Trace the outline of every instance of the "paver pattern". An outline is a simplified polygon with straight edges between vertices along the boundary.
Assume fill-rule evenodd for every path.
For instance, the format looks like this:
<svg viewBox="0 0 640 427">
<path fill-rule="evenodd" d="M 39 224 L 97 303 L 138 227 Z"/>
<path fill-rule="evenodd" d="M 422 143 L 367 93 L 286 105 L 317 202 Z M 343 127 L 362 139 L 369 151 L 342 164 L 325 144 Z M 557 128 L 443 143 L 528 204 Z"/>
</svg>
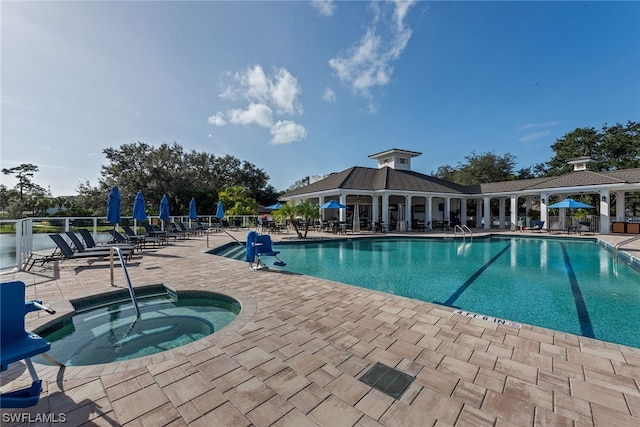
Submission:
<svg viewBox="0 0 640 427">
<path fill-rule="evenodd" d="M 243 304 L 241 314 L 229 326 L 199 341 L 167 352 L 128 361 L 83 367 L 36 366 L 44 387 L 39 405 L 25 410 L 3 410 L 2 425 L 22 425 L 47 415 L 64 414 L 65 425 L 128 426 L 386 426 L 640 426 L 640 349 L 633 348 L 527 325 L 519 329 L 454 314 L 450 308 L 329 281 L 271 270 L 249 271 L 246 263 L 207 254 L 208 248 L 232 241 L 224 232 L 172 242 L 166 247 L 144 249 L 128 266 L 134 287 L 161 283 L 175 289 L 210 290 L 231 296 Z M 17 279 L 27 283 L 27 297 L 41 299 L 61 316 L 73 310 L 68 300 L 110 291 L 108 262 L 65 261 L 45 269 L 3 275 L 1 281 Z M 416 377 L 398 401 L 357 380 L 378 361 Z M 23 364 L 15 363 L 2 376 L 3 391 L 25 386 L 31 382 Z M 32 329 L 54 319 L 40 312 L 27 315 L 27 326 Z M 640 241 L 624 249 L 636 257 L 640 254 Z M 22 423 L 9 421 L 8 414 L 27 414 Z M 629 236 L 597 236 L 613 244 Z M 46 419 L 36 425 L 59 425 Z M 247 231 L 232 234 L 242 241 Z M 116 279 L 118 287 L 125 288 L 124 278 Z"/>
</svg>

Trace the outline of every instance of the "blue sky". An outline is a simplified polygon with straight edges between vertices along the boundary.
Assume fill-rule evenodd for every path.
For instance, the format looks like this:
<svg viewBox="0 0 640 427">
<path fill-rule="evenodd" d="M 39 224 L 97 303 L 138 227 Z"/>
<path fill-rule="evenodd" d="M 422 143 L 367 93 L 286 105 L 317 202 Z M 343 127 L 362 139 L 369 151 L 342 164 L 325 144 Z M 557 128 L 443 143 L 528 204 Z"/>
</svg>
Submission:
<svg viewBox="0 0 640 427">
<path fill-rule="evenodd" d="M 79 181 L 97 184 L 101 166 L 107 162 L 101 150 L 139 141 L 154 145 L 176 141 L 186 149 L 222 155 L 231 154 L 266 171 L 274 188 L 282 191 L 304 176 L 338 172 L 354 165 L 377 167 L 367 156 L 393 147 L 423 152 L 411 162 L 413 169 L 427 174 L 446 164 L 455 166 L 473 151 L 515 154 L 519 168 L 550 160 L 552 143 L 575 128 L 640 120 L 640 2 L 335 2 L 325 1 L 187 2 L 1 2 L 1 168 L 9 168 L 26 162 L 40 166 L 34 182 L 50 188 L 54 196 L 74 194 Z M 12 188 L 16 181 L 2 174 L 2 183 Z"/>
</svg>

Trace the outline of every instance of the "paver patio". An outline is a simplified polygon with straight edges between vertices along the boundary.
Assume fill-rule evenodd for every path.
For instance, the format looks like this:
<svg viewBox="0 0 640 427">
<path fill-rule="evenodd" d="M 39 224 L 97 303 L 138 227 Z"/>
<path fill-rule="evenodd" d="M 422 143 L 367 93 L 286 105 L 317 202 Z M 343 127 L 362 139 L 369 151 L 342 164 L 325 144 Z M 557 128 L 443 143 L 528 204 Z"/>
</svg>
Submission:
<svg viewBox="0 0 640 427">
<path fill-rule="evenodd" d="M 519 329 L 453 314 L 454 309 L 329 281 L 271 270 L 250 271 L 245 263 L 207 254 L 207 240 L 212 247 L 232 240 L 224 232 L 173 242 L 168 247 L 146 249 L 128 265 L 134 287 L 160 283 L 178 290 L 210 290 L 231 296 L 243 304 L 238 319 L 213 335 L 177 349 L 129 361 L 81 367 L 36 366 L 44 387 L 39 405 L 25 410 L 2 410 L 2 425 L 19 425 L 44 419 L 39 425 L 57 425 L 46 416 L 61 415 L 68 425 L 92 425 L 161 426 L 165 425 L 226 426 L 640 426 L 640 349 L 633 348 L 526 325 Z M 0 280 L 23 280 L 27 285 L 27 298 L 39 298 L 58 311 L 56 317 L 72 311 L 70 299 L 109 291 L 109 268 L 106 262 L 66 261 L 52 268 L 4 275 Z M 398 401 L 357 380 L 378 361 L 416 377 Z M 15 364 L 2 375 L 3 392 L 31 383 L 23 364 Z M 26 316 L 30 330 L 54 319 L 40 311 Z M 626 236 L 597 236 L 613 244 Z M 115 273 L 119 287 L 125 287 L 121 272 Z M 233 234 L 243 241 L 245 231 Z M 629 250 L 640 251 L 640 241 Z M 21 417 L 22 422 L 13 422 L 10 416 Z"/>
</svg>

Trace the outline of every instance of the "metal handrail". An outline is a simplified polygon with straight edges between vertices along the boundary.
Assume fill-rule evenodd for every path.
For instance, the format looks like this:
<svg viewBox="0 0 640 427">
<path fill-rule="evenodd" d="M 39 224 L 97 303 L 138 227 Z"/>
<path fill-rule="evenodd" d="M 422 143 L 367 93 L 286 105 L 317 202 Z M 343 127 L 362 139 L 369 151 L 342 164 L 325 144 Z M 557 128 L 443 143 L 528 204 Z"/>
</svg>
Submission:
<svg viewBox="0 0 640 427">
<path fill-rule="evenodd" d="M 455 225 L 454 230 L 454 239 L 457 235 L 459 229 L 462 234 L 464 240 L 466 237 L 466 235 L 467 231 L 470 235 L 472 240 L 473 236 L 473 232 L 468 226 L 464 225 Z"/>
<path fill-rule="evenodd" d="M 121 248 L 115 246 L 111 246 L 110 251 L 110 278 L 111 280 L 110 285 L 114 287 L 116 286 L 114 283 L 114 251 L 118 255 L 122 268 L 124 272 L 128 287 L 131 299 L 133 303 L 136 313 L 138 319 L 140 319 L 141 315 L 140 311 L 130 278 L 122 252 Z"/>
<path fill-rule="evenodd" d="M 623 246 L 636 240 L 640 239 L 640 235 L 638 235 L 625 240 L 618 243 L 614 246 L 613 251 L 614 261 L 617 262 L 618 258 L 619 249 Z"/>
</svg>

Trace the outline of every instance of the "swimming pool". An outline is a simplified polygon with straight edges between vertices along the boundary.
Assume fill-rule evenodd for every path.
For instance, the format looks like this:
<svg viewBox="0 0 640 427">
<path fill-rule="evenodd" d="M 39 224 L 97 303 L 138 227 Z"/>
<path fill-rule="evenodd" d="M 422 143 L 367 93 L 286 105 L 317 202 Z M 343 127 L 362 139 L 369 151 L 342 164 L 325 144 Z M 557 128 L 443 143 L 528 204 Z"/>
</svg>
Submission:
<svg viewBox="0 0 640 427">
<path fill-rule="evenodd" d="M 458 308 L 469 311 L 636 347 L 640 347 L 640 274 L 622 262 L 614 262 L 613 256 L 593 240 L 517 237 L 492 237 L 461 240 L 385 238 L 278 244 L 276 249 L 281 251 L 280 258 L 287 262 L 285 270 Z"/>
</svg>

